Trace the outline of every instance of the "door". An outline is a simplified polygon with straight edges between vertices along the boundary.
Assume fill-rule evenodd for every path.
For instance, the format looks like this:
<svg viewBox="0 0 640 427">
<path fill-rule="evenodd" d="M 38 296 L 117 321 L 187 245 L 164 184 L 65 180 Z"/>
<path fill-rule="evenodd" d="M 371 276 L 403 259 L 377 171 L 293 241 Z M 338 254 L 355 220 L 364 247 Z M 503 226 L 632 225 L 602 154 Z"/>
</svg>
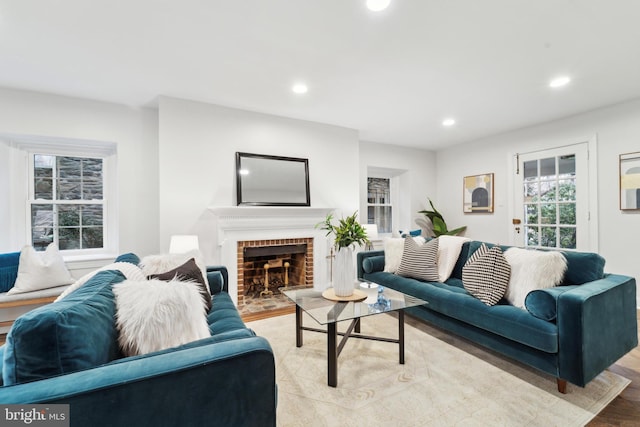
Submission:
<svg viewBox="0 0 640 427">
<path fill-rule="evenodd" d="M 589 179 L 588 142 L 547 150 L 516 155 L 517 166 L 514 181 L 514 198 L 513 243 L 518 246 L 537 248 L 555 248 L 571 250 L 590 250 L 589 203 Z"/>
</svg>

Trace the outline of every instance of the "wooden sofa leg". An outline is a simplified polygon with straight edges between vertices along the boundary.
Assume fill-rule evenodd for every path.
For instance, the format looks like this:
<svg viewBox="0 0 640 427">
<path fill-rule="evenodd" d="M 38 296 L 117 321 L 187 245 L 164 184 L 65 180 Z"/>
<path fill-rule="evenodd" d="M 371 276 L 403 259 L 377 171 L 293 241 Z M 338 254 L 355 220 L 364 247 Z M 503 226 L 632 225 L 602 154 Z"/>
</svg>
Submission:
<svg viewBox="0 0 640 427">
<path fill-rule="evenodd" d="M 558 378 L 557 379 L 557 387 L 559 392 L 563 394 L 566 394 L 567 382 L 568 381 Z"/>
</svg>

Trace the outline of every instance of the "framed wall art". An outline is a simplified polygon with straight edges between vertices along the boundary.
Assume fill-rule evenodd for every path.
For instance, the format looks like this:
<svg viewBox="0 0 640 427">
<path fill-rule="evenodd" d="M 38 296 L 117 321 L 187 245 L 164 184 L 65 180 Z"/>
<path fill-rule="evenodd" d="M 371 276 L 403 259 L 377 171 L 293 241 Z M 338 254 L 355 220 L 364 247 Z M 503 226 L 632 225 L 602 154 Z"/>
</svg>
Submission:
<svg viewBox="0 0 640 427">
<path fill-rule="evenodd" d="M 493 213 L 494 205 L 494 173 L 478 175 L 464 177 L 463 202 L 463 213 Z"/>
<path fill-rule="evenodd" d="M 633 152 L 619 155 L 619 179 L 620 201 L 620 210 L 640 210 L 640 152 Z"/>
</svg>

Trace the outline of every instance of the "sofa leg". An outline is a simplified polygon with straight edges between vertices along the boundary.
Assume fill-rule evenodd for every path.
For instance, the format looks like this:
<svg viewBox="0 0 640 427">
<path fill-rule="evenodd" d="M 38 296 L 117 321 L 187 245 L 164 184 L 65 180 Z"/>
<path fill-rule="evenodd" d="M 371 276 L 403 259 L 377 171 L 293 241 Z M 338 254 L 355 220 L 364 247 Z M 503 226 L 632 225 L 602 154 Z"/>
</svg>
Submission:
<svg viewBox="0 0 640 427">
<path fill-rule="evenodd" d="M 557 387 L 559 392 L 563 394 L 566 394 L 567 382 L 568 381 L 558 378 L 557 379 Z"/>
</svg>

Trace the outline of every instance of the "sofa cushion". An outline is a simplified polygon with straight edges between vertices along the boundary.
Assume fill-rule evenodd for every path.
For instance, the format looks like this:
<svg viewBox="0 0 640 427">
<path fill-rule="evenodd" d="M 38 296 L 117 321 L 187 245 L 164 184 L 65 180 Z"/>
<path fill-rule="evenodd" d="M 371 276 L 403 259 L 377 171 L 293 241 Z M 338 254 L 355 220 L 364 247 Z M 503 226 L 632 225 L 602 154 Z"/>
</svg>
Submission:
<svg viewBox="0 0 640 427">
<path fill-rule="evenodd" d="M 469 258 L 463 270 L 463 284 L 465 289 L 472 295 L 477 298 L 485 304 L 491 306 L 497 304 L 505 294 L 509 284 L 510 272 L 510 267 L 499 247 L 495 247 L 488 249 L 485 244 Z"/>
<path fill-rule="evenodd" d="M 386 238 L 384 241 L 384 251 L 385 259 L 384 272 L 396 273 L 401 261 L 405 245 L 405 238 Z M 426 241 L 426 239 L 420 236 L 412 237 L 418 245 L 423 245 Z"/>
<path fill-rule="evenodd" d="M 426 283 L 416 280 L 382 272 L 378 272 L 365 275 L 365 279 L 403 292 L 429 302 L 426 309 L 432 310 L 528 346 L 550 353 L 556 353 L 558 349 L 558 329 L 556 325 L 533 316 L 525 310 L 506 304 L 500 303 L 494 306 L 488 306 L 472 296 L 467 291 L 458 287 L 436 282 Z"/>
<path fill-rule="evenodd" d="M 563 254 L 567 261 L 567 269 L 562 284 L 565 285 L 578 285 L 601 279 L 605 277 L 604 269 L 605 263 L 605 259 L 598 254 L 587 252 L 576 252 L 564 251 Z"/>
<path fill-rule="evenodd" d="M 363 271 L 366 273 L 370 273 L 376 271 L 383 271 L 385 263 L 385 255 L 381 256 L 374 256 L 368 257 L 363 260 Z"/>
<path fill-rule="evenodd" d="M 117 308 L 116 323 L 119 333 L 118 341 L 123 352 L 127 356 L 150 353 L 205 338 L 211 335 L 208 328 L 204 302 L 196 283 L 175 281 L 154 280 L 138 281 L 127 280 L 114 287 L 113 291 L 115 295 Z"/>
<path fill-rule="evenodd" d="M 212 300 L 212 308 L 207 318 L 209 329 L 212 335 L 215 335 L 238 329 L 247 329 L 241 318 L 239 313 L 229 294 L 225 292 L 219 292 L 221 293 L 214 294 Z"/>
<path fill-rule="evenodd" d="M 445 282 L 450 277 L 455 267 L 457 260 L 458 260 L 464 243 L 471 240 L 467 238 L 458 236 L 443 235 L 438 237 L 438 262 L 439 282 Z"/>
<path fill-rule="evenodd" d="M 404 238 L 404 248 L 401 261 L 396 274 L 405 277 L 409 277 L 419 279 L 425 281 L 439 281 L 437 261 L 438 257 L 438 239 L 434 239 L 420 246 L 411 238 Z"/>
<path fill-rule="evenodd" d="M 0 254 L 0 293 L 6 292 L 13 287 L 17 276 L 19 262 L 20 252 L 14 252 L 10 253 Z"/>
<path fill-rule="evenodd" d="M 117 333 L 114 320 L 115 310 L 115 302 L 112 291 L 112 284 L 124 281 L 124 275 L 117 271 L 103 271 L 96 275 L 82 287 L 61 301 L 38 308 L 18 317 L 8 335 L 4 354 L 3 379 L 5 385 L 17 384 L 93 367 L 106 363 L 120 356 L 117 341 Z"/>
<path fill-rule="evenodd" d="M 560 295 L 577 287 L 577 285 L 573 285 L 571 286 L 561 286 L 552 288 L 535 290 L 528 294 L 525 299 L 525 307 L 529 313 L 541 319 L 548 321 L 552 321 L 556 319 L 557 311 L 557 301 Z"/>
</svg>

